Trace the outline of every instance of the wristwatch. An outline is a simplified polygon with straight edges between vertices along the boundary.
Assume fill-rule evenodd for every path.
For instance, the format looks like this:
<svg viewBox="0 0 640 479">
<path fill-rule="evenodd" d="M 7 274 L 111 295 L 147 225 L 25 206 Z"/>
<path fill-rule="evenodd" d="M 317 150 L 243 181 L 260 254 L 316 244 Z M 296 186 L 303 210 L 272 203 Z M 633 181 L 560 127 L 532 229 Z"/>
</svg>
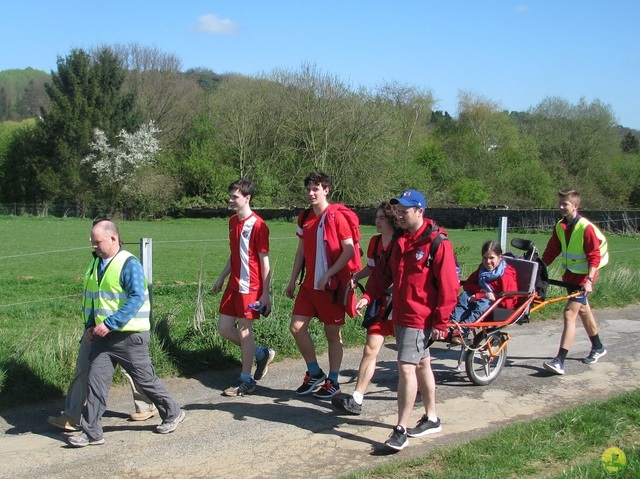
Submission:
<svg viewBox="0 0 640 479">
<path fill-rule="evenodd" d="M 594 280 L 593 277 L 589 277 L 591 276 L 587 277 L 587 280 L 593 283 Z"/>
</svg>

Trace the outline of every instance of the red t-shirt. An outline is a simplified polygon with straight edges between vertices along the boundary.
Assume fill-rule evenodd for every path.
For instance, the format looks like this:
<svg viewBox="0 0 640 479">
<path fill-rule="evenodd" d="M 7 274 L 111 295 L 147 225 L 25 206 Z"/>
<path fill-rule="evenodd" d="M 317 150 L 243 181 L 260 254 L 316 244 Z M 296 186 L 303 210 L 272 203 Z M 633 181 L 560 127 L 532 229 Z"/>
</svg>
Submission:
<svg viewBox="0 0 640 479">
<path fill-rule="evenodd" d="M 269 230 L 264 220 L 253 212 L 250 216 L 241 221 L 236 214 L 229 219 L 230 259 L 231 271 L 227 289 L 245 294 L 256 291 L 262 295 L 262 277 L 259 253 L 269 253 Z"/>
<path fill-rule="evenodd" d="M 316 276 L 321 277 L 323 267 L 326 272 L 326 261 L 322 261 L 322 255 L 326 255 L 326 248 L 324 244 L 318 242 L 318 237 L 322 238 L 322 232 L 319 228 L 323 215 L 327 211 L 326 207 L 320 215 L 315 215 L 313 209 L 303 211 L 299 214 L 296 235 L 303 240 L 303 249 L 306 272 L 302 286 L 313 289 L 316 281 Z M 351 230 L 347 221 L 341 213 L 336 212 L 335 217 L 335 223 L 337 231 L 337 237 L 341 241 L 352 238 Z"/>
</svg>

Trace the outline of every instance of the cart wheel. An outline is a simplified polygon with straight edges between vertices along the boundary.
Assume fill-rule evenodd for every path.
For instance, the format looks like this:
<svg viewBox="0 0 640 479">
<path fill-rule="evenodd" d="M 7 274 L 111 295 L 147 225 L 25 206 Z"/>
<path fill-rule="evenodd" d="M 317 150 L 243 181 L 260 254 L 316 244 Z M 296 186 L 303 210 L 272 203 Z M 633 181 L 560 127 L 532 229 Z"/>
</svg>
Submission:
<svg viewBox="0 0 640 479">
<path fill-rule="evenodd" d="M 506 361 L 507 353 L 507 339 L 503 333 L 499 331 L 495 331 L 488 334 L 479 334 L 475 339 L 472 347 L 469 351 L 465 360 L 466 373 L 469 378 L 474 384 L 482 386 L 489 384 L 497 378 L 501 371 Z M 493 351 L 493 358 L 490 351 Z"/>
</svg>

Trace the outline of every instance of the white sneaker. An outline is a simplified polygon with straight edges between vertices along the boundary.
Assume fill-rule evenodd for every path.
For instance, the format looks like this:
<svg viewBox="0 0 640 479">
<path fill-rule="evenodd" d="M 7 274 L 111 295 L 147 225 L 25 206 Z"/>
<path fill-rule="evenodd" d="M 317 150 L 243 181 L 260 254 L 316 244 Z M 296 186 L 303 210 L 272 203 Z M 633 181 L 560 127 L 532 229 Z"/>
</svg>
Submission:
<svg viewBox="0 0 640 479">
<path fill-rule="evenodd" d="M 558 375 L 563 375 L 565 374 L 563 362 L 558 358 L 557 357 L 552 360 L 553 361 L 543 363 L 544 368 L 548 371 Z"/>
</svg>

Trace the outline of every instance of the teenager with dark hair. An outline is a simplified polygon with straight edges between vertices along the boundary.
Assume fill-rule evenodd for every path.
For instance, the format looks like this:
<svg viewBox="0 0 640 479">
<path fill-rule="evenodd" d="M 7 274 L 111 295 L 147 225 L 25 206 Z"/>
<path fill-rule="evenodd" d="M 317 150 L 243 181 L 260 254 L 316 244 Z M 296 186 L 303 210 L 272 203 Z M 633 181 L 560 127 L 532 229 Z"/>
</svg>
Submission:
<svg viewBox="0 0 640 479">
<path fill-rule="evenodd" d="M 254 188 L 252 182 L 246 179 L 241 179 L 230 184 L 228 190 L 230 207 L 235 213 L 229 220 L 230 257 L 214 285 L 213 291 L 218 294 L 222 289 L 225 279 L 229 277 L 228 283 L 220 302 L 219 331 L 223 337 L 241 348 L 242 362 L 242 371 L 236 384 L 224 390 L 223 394 L 227 396 L 242 396 L 255 392 L 256 381 L 267 375 L 269 365 L 275 357 L 275 350 L 256 345 L 253 332 L 254 322 L 260 318 L 260 314 L 268 315 L 271 309 L 270 291 L 269 230 L 264 220 L 252 211 L 250 202 L 254 194 Z M 255 374 L 251 375 L 254 358 L 256 363 Z M 260 305 L 257 309 L 256 302 Z"/>
</svg>

